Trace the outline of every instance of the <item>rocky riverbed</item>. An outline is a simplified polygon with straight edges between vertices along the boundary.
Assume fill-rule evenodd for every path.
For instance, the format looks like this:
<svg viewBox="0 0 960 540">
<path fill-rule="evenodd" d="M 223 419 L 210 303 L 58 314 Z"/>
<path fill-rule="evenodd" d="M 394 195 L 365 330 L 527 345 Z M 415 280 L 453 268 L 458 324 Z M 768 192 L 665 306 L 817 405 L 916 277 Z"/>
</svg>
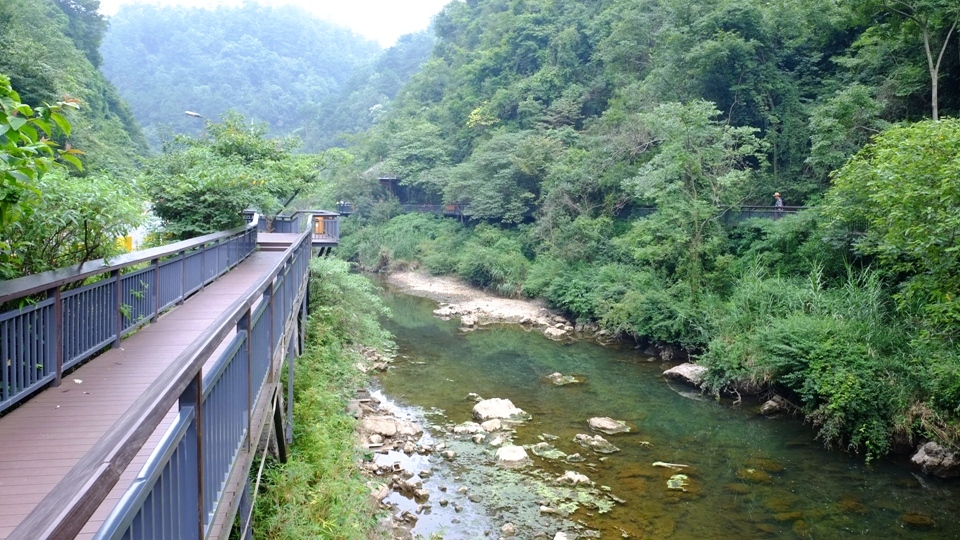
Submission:
<svg viewBox="0 0 960 540">
<path fill-rule="evenodd" d="M 429 276 L 416 272 L 409 271 L 391 274 L 387 279 L 389 283 L 407 294 L 433 299 L 440 304 L 434 313 L 439 317 L 450 318 L 459 317 L 463 328 L 470 329 L 497 323 L 514 323 L 541 330 L 548 338 L 563 339 L 586 333 L 599 338 L 604 338 L 607 334 L 591 324 L 577 324 L 548 309 L 543 301 L 537 300 L 503 298 L 467 285 L 454 278 L 442 276 Z"/>
<path fill-rule="evenodd" d="M 498 298 L 449 279 L 408 273 L 391 276 L 388 282 L 403 292 L 435 300 L 437 306 L 402 295 L 385 294 L 398 310 L 393 330 L 404 337 L 396 361 L 368 350 L 363 369 L 377 371 L 396 368 L 382 383 L 402 406 L 378 393 L 356 399 L 350 409 L 362 419 L 358 442 L 367 450 L 371 491 L 389 512 L 392 538 L 584 538 L 599 537 L 652 538 L 710 536 L 723 530 L 722 538 L 818 536 L 853 530 L 894 531 L 906 538 L 927 530 L 945 528 L 946 514 L 925 495 L 946 486 L 889 468 L 877 481 L 877 464 L 868 472 L 856 457 L 825 453 L 805 430 L 791 427 L 789 404 L 744 399 L 744 404 L 716 403 L 694 390 L 703 373 L 691 364 L 662 375 L 683 382 L 667 383 L 657 375 L 677 365 L 663 353 L 651 362 L 631 347 L 598 347 L 578 338 L 597 334 L 564 320 L 538 302 Z M 498 419 L 474 408 L 482 402 L 520 409 Z M 532 335 L 560 325 L 566 334 L 551 342 Z M 932 448 L 928 454 L 943 463 L 953 459 Z M 794 491 L 816 477 L 818 490 Z M 853 497 L 847 485 L 871 486 Z M 526 331 L 499 323 L 521 323 Z"/>
</svg>

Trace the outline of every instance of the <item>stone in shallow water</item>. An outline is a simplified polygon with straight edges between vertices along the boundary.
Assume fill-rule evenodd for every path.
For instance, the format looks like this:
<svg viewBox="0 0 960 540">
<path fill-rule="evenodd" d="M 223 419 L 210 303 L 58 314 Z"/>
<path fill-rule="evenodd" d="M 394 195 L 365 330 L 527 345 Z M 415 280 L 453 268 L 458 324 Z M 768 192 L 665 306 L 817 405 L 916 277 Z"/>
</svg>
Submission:
<svg viewBox="0 0 960 540">
<path fill-rule="evenodd" d="M 473 414 L 476 419 L 482 421 L 490 420 L 495 418 L 500 419 L 509 419 L 527 416 L 523 410 L 518 408 L 508 399 L 496 398 L 479 401 L 473 408 Z"/>
<path fill-rule="evenodd" d="M 607 417 L 595 417 L 589 419 L 588 423 L 591 429 L 609 435 L 613 435 L 623 433 L 627 433 L 631 431 L 630 427 L 626 425 L 626 422 L 617 420 Z"/>
<path fill-rule="evenodd" d="M 592 484 L 589 478 L 585 475 L 572 471 L 566 471 L 564 475 L 557 478 L 554 482 L 558 484 L 567 484 L 575 486 L 581 484 Z"/>
<path fill-rule="evenodd" d="M 935 528 L 937 525 L 935 520 L 931 517 L 921 513 L 915 512 L 913 513 L 907 513 L 901 514 L 900 519 L 901 523 L 909 528 L 920 529 L 924 529 Z"/>
<path fill-rule="evenodd" d="M 563 386 L 573 384 L 579 384 L 584 382 L 583 380 L 574 376 L 570 375 L 564 375 L 558 372 L 555 372 L 547 376 L 547 380 L 552 384 L 556 386 Z"/>
<path fill-rule="evenodd" d="M 768 473 L 780 473 L 784 471 L 786 467 L 781 463 L 769 458 L 761 457 L 753 458 L 747 461 L 747 464 L 752 468 L 761 470 Z"/>
<path fill-rule="evenodd" d="M 792 522 L 800 520 L 804 517 L 802 513 L 803 512 L 796 511 L 792 512 L 785 512 L 774 514 L 773 516 L 776 521 L 783 522 Z"/>
<path fill-rule="evenodd" d="M 599 435 L 592 436 L 585 434 L 576 434 L 574 441 L 584 447 L 593 450 L 598 453 L 605 454 L 615 453 L 620 451 L 620 449 L 610 443 Z"/>
<path fill-rule="evenodd" d="M 479 433 L 483 431 L 481 425 L 475 422 L 465 422 L 458 425 L 453 428 L 454 433 L 461 434 L 467 433 L 468 434 L 474 434 Z"/>
<path fill-rule="evenodd" d="M 668 479 L 667 484 L 668 489 L 673 490 L 686 491 L 686 489 L 689 484 L 689 476 L 682 474 L 678 474 L 673 476 Z"/>
<path fill-rule="evenodd" d="M 662 372 L 664 377 L 670 379 L 675 380 L 696 386 L 701 385 L 708 370 L 706 367 L 690 363 L 685 363 Z"/>
<path fill-rule="evenodd" d="M 921 447 L 911 459 L 912 463 L 916 464 L 921 466 L 921 470 L 926 474 L 930 474 L 944 478 L 948 478 L 960 476 L 960 456 L 953 452 L 949 451 L 940 445 L 934 442 L 928 442 Z"/>
<path fill-rule="evenodd" d="M 547 442 L 541 442 L 531 447 L 531 452 L 537 456 L 546 459 L 554 460 L 563 458 L 567 456 L 566 454 Z"/>
<path fill-rule="evenodd" d="M 499 448 L 496 453 L 497 460 L 502 464 L 508 465 L 521 464 L 525 462 L 529 459 L 527 454 L 523 447 L 510 445 Z"/>
<path fill-rule="evenodd" d="M 482 423 L 481 426 L 483 430 L 487 432 L 491 432 L 498 431 L 502 429 L 502 422 L 498 419 L 493 419 Z"/>
<path fill-rule="evenodd" d="M 652 466 L 657 467 L 667 468 L 678 471 L 689 467 L 689 465 L 672 463 L 657 461 L 652 464 Z"/>
<path fill-rule="evenodd" d="M 762 470 L 750 468 L 746 468 L 742 469 L 739 469 L 736 474 L 738 478 L 747 482 L 762 484 L 768 484 L 772 482 L 772 478 L 770 474 Z"/>
<path fill-rule="evenodd" d="M 747 484 L 739 483 L 731 483 L 724 485 L 724 489 L 729 492 L 740 495 L 746 494 L 750 492 L 751 488 Z"/>
</svg>

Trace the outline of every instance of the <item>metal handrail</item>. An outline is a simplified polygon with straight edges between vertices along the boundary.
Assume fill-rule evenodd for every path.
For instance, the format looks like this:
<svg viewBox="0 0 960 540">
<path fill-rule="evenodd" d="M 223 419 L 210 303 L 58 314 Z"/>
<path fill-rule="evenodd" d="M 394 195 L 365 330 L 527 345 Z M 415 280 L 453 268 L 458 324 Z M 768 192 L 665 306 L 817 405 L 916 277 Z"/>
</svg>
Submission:
<svg viewBox="0 0 960 540">
<path fill-rule="evenodd" d="M 142 326 L 157 320 L 162 311 L 179 303 L 241 262 L 256 248 L 257 225 L 251 224 L 231 230 L 120 256 L 108 261 L 103 259 L 0 283 L 0 304 L 24 299 L 23 306 L 0 313 L 0 350 L 5 361 L 0 366 L 0 412 L 14 406 L 49 384 L 60 385 L 64 371 L 97 354 L 106 346 L 118 347 L 122 338 Z M 104 278 L 66 291 L 66 286 L 79 285 L 95 275 Z M 145 267 L 131 272 L 122 272 L 145 263 Z M 45 293 L 45 298 L 34 299 L 40 293 Z"/>
<path fill-rule="evenodd" d="M 94 260 L 63 268 L 4 281 L 0 281 L 0 305 L 24 297 L 75 282 L 84 280 L 95 275 L 116 270 L 120 270 L 146 262 L 191 250 L 207 244 L 238 235 L 251 229 L 255 229 L 258 223 L 255 221 L 246 225 L 232 229 L 149 249 L 137 251 L 111 258 Z"/>
<path fill-rule="evenodd" d="M 225 339 L 235 333 L 243 321 L 244 327 L 250 321 L 253 307 L 269 291 L 272 295 L 275 281 L 300 254 L 300 264 L 304 264 L 303 252 L 309 254 L 310 231 L 304 231 L 271 269 L 218 317 L 158 378 L 35 508 L 13 532 L 7 540 L 32 540 L 38 538 L 74 538 L 110 492 L 124 471 L 173 405 L 179 401 L 184 405 L 202 408 L 203 398 L 202 367 Z M 203 537 L 203 520 L 198 523 L 198 537 Z M 271 351 L 276 346 L 271 339 Z"/>
</svg>

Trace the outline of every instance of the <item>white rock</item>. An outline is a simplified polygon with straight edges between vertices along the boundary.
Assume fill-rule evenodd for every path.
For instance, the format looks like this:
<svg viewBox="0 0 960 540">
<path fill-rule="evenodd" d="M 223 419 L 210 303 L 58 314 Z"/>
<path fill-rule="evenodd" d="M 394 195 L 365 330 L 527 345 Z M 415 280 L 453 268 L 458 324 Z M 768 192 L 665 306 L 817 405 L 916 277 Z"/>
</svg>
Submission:
<svg viewBox="0 0 960 540">
<path fill-rule="evenodd" d="M 588 419 L 588 423 L 591 429 L 609 435 L 611 435 L 630 432 L 631 428 L 622 421 L 618 421 L 608 417 L 597 417 Z"/>
<path fill-rule="evenodd" d="M 569 536 L 567 533 L 561 531 L 561 532 L 556 533 L 556 534 L 553 540 L 574 540 L 574 537 Z"/>
<path fill-rule="evenodd" d="M 423 434 L 423 428 L 417 424 L 413 422 L 401 420 L 397 420 L 396 423 L 397 433 L 402 436 L 417 437 Z"/>
<path fill-rule="evenodd" d="M 564 475 L 556 479 L 554 483 L 561 484 L 577 485 L 582 484 L 593 484 L 588 477 L 574 471 L 566 471 Z"/>
<path fill-rule="evenodd" d="M 485 430 L 479 423 L 473 422 L 465 422 L 461 424 L 454 427 L 453 432 L 459 434 L 473 434 L 478 433 Z"/>
<path fill-rule="evenodd" d="M 684 363 L 667 370 L 662 373 L 665 378 L 676 380 L 697 386 L 701 385 L 708 370 L 705 366 L 702 366 L 691 363 Z"/>
<path fill-rule="evenodd" d="M 552 339 L 556 339 L 564 337 L 568 333 L 561 328 L 549 327 L 544 330 L 544 336 Z"/>
<path fill-rule="evenodd" d="M 496 453 L 497 460 L 501 463 L 506 464 L 515 464 L 522 463 L 529 459 L 527 454 L 524 448 L 520 446 L 508 445 L 498 449 Z"/>
<path fill-rule="evenodd" d="M 387 416 L 370 416 L 363 418 L 361 426 L 363 430 L 368 432 L 377 434 L 386 437 L 391 437 L 397 434 L 397 422 L 395 418 Z"/>
<path fill-rule="evenodd" d="M 491 432 L 498 431 L 502 429 L 502 423 L 500 419 L 494 419 L 486 421 L 481 424 L 482 429 L 487 432 Z"/>
<path fill-rule="evenodd" d="M 500 419 L 509 419 L 512 417 L 522 416 L 526 414 L 523 410 L 518 408 L 508 399 L 496 398 L 492 398 L 477 403 L 473 408 L 473 414 L 475 418 L 481 421 L 485 421 L 497 418 Z"/>
<path fill-rule="evenodd" d="M 516 535 L 516 531 L 515 526 L 511 523 L 507 523 L 501 527 L 501 533 L 506 537 L 512 537 Z"/>
</svg>

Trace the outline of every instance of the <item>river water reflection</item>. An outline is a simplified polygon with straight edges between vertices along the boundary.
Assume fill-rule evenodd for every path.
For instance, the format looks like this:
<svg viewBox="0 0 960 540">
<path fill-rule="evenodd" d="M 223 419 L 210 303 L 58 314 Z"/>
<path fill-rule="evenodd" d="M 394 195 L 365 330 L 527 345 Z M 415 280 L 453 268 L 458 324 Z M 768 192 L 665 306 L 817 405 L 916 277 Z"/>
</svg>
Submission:
<svg viewBox="0 0 960 540">
<path fill-rule="evenodd" d="M 472 332 L 460 332 L 457 321 L 442 321 L 433 316 L 434 302 L 387 290 L 383 295 L 394 316 L 384 325 L 396 335 L 399 358 L 378 383 L 387 397 L 424 414 L 435 426 L 470 421 L 472 403 L 464 399 L 471 391 L 487 398 L 508 398 L 533 417 L 516 428 L 514 443 L 527 446 L 541 442 L 544 433 L 559 437 L 553 444 L 568 455 L 579 451 L 588 461 L 574 464 L 533 458 L 533 465 L 518 472 L 532 479 L 518 488 L 540 491 L 534 478 L 541 474 L 553 478 L 569 470 L 579 471 L 623 501 L 605 512 L 582 506 L 569 519 L 583 521 L 606 538 L 740 539 L 745 538 L 960 538 L 959 483 L 924 477 L 893 458 L 868 466 L 859 458 L 824 449 L 807 426 L 788 418 L 769 419 L 757 415 L 754 401 L 738 405 L 703 398 L 688 388 L 667 383 L 660 375 L 665 366 L 626 347 L 605 347 L 589 341 L 558 343 L 514 325 L 495 326 Z M 590 433 L 588 418 L 608 416 L 636 426 L 639 432 L 606 437 L 622 451 L 603 458 L 573 443 L 577 433 Z M 538 515 L 542 491 L 490 510 L 493 524 L 515 520 L 519 538 L 534 537 L 523 529 L 524 515 Z M 688 465 L 689 486 L 686 492 L 667 489 L 667 481 L 676 471 L 651 466 L 658 461 Z M 586 384 L 556 387 L 543 379 L 553 371 L 585 378 Z M 444 538 L 476 538 L 481 534 L 464 523 L 443 526 Z M 495 450 L 466 441 L 460 451 L 490 457 Z"/>
</svg>

